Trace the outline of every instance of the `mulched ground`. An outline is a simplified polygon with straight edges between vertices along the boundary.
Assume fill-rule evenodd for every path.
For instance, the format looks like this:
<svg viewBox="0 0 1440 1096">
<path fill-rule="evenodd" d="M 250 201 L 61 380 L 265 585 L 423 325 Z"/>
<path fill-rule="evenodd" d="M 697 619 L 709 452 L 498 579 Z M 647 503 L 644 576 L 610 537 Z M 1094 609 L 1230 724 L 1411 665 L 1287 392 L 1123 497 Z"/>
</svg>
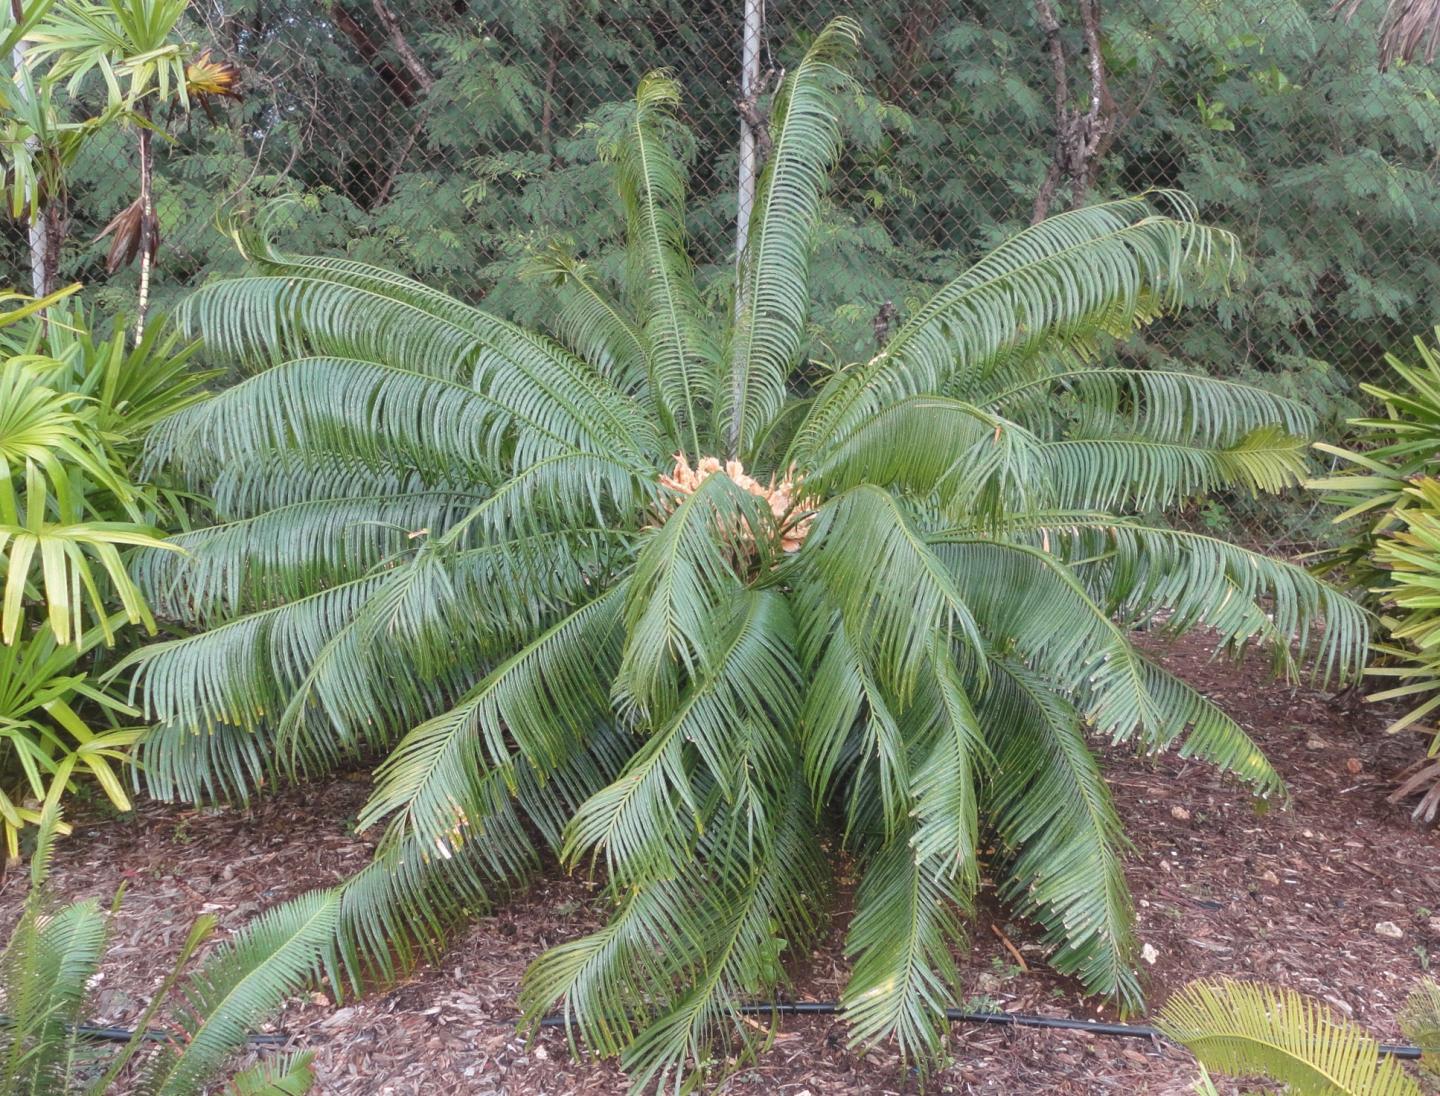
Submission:
<svg viewBox="0 0 1440 1096">
<path fill-rule="evenodd" d="M 1195 976 L 1229 974 L 1269 979 L 1321 997 L 1383 1038 L 1396 1039 L 1393 1013 L 1430 962 L 1440 969 L 1440 833 L 1413 825 L 1405 811 L 1384 801 L 1398 771 L 1418 754 L 1416 742 L 1384 737 L 1377 713 L 1336 706 L 1320 693 L 1271 684 L 1259 667 L 1212 663 L 1200 643 L 1189 640 L 1162 651 L 1167 663 L 1241 719 L 1290 784 L 1290 808 L 1259 813 L 1246 792 L 1201 765 L 1169 757 L 1142 761 L 1115 750 L 1106 768 L 1136 850 L 1128 869 L 1140 916 L 1140 936 L 1159 954 L 1148 972 L 1152 1003 Z M 529 1048 L 514 1035 L 514 993 L 523 969 L 543 948 L 593 929 L 604 914 L 593 883 L 555 871 L 509 905 L 459 933 L 443 962 L 384 992 L 338 1007 L 320 994 L 293 1002 L 273 1028 L 316 1052 L 320 1092 L 342 1096 L 611 1093 L 624 1091 L 625 1079 L 613 1063 L 572 1058 L 561 1033 L 550 1031 Z M 148 804 L 130 817 L 87 820 L 59 849 L 52 883 L 63 898 L 111 897 L 123 881 L 127 891 L 94 1000 L 96 1022 L 122 1024 L 136 1017 L 196 915 L 209 911 L 230 931 L 263 908 L 315 886 L 334 884 L 365 862 L 370 845 L 349 831 L 368 786 L 360 778 L 279 794 L 251 808 L 196 811 Z M 1182 1052 L 1147 1042 L 1062 1033 L 956 1026 L 948 1065 L 923 1087 L 928 1093 L 1188 1093 L 1193 1070 Z M 841 1022 L 785 1019 L 768 1050 L 729 1080 L 727 1094 L 911 1093 L 922 1087 L 885 1048 L 862 1056 L 847 1050 Z M 1043 953 L 1025 926 L 1007 923 L 983 905 L 964 964 L 966 993 L 1010 1011 L 1081 1017 L 1104 1016 L 1068 982 L 1043 971 Z M 844 982 L 843 915 L 827 942 L 804 962 L 793 991 L 798 999 L 834 999 Z M 26 885 L 22 872 L 0 883 L 0 929 L 12 925 Z M 1023 973 L 1004 941 L 1016 946 L 1032 970 Z M 1382 921 L 1399 927 L 1399 940 L 1375 932 Z"/>
</svg>

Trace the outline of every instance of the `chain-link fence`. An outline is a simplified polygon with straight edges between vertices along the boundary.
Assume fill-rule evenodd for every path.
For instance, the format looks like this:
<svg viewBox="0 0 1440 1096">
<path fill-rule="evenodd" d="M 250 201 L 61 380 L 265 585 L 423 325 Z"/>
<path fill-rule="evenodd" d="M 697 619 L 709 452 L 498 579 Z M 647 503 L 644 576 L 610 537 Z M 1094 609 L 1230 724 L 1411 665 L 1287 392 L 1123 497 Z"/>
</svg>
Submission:
<svg viewBox="0 0 1440 1096">
<path fill-rule="evenodd" d="M 881 0 L 856 7 L 866 29 L 860 88 L 846 106 L 846 139 L 815 266 L 815 312 L 836 359 L 866 355 L 880 325 L 979 252 L 1046 211 L 1144 187 L 1181 187 L 1199 202 L 1204 218 L 1238 233 L 1249 257 L 1249 277 L 1229 298 L 1154 329 L 1122 352 L 1144 364 L 1169 364 L 1255 382 L 1308 401 L 1334 426 L 1358 411 L 1358 383 L 1384 379 L 1383 355 L 1431 328 L 1440 280 L 1440 74 L 1419 62 L 1378 71 L 1375 47 L 1383 0 L 1341 22 L 1322 0 Z M 188 33 L 241 70 L 244 101 L 157 112 L 161 141 L 155 188 L 163 241 L 156 282 L 157 306 L 236 259 L 214 212 L 279 196 L 280 237 L 289 250 L 347 254 L 393 266 L 522 318 L 547 306 L 519 277 L 526 253 L 554 235 L 566 236 L 602 268 L 615 257 L 618 217 L 595 145 L 645 70 L 668 66 L 686 89 L 693 249 L 720 294 L 734 252 L 741 130 L 749 123 L 763 157 L 768 99 L 780 75 L 837 8 L 822 0 L 202 0 Z M 105 273 L 102 226 L 136 196 L 134 131 L 115 126 L 82 146 L 69 170 L 61 224 L 63 275 L 81 277 L 113 308 L 133 298 L 133 272 Z M 1323 516 L 1294 499 L 1280 508 L 1238 504 L 1193 516 L 1273 543 L 1313 540 Z M 8 238 L 9 282 L 25 283 L 25 232 L 16 226 Z M 757 49 L 742 48 L 748 10 Z"/>
</svg>

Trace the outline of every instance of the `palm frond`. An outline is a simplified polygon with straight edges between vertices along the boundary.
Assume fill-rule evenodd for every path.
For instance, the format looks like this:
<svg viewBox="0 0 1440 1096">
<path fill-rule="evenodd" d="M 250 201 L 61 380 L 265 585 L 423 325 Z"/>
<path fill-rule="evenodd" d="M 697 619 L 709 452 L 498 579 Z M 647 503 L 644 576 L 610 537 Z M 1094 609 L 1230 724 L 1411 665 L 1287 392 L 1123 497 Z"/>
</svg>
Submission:
<svg viewBox="0 0 1440 1096">
<path fill-rule="evenodd" d="M 1080 729 L 1077 713 L 1039 676 L 1010 659 L 992 658 L 989 680 L 977 702 L 979 717 L 995 756 L 995 777 L 985 796 L 1001 845 L 998 863 L 1005 873 L 999 884 L 1000 898 L 1046 927 L 1046 942 L 1055 948 L 1048 961 L 1056 970 L 1077 976 L 1087 990 L 1117 998 L 1125 1008 L 1138 1008 L 1142 996 L 1132 964 L 1135 949 L 1134 914 L 1120 862 L 1127 844 L 1107 786 Z"/>
<path fill-rule="evenodd" d="M 1036 446 L 1051 506 L 1062 508 L 1154 511 L 1227 488 L 1239 488 L 1252 494 L 1277 493 L 1301 483 L 1305 477 L 1307 442 L 1276 427 L 1262 427 L 1226 445 L 1206 446 L 1121 437 L 1072 438 L 1042 443 Z"/>
<path fill-rule="evenodd" d="M 899 398 L 955 390 L 969 396 L 968 378 L 981 378 L 996 358 L 1017 348 L 1088 340 L 1097 332 L 1122 333 L 1180 304 L 1192 288 L 1229 277 L 1238 267 L 1238 248 L 1231 234 L 1197 224 L 1193 202 L 1176 192 L 1154 192 L 1144 196 L 1100 204 L 1051 217 L 1019 233 L 939 291 L 909 319 L 881 353 L 860 369 L 840 373 L 827 385 L 796 437 L 802 449 Z"/>
<path fill-rule="evenodd" d="M 969 898 L 959 879 L 926 869 L 914 852 L 910 833 L 901 831 L 887 841 L 867 864 L 856 898 L 855 914 L 844 946 L 854 965 L 842 999 L 853 1045 L 893 1038 L 903 1059 L 923 1062 L 938 1049 L 949 1029 L 945 1011 L 958 992 L 959 979 L 952 951 L 962 938 L 958 914 Z"/>
<path fill-rule="evenodd" d="M 648 382 L 650 369 L 643 333 L 631 317 L 623 313 L 619 305 L 610 299 L 597 283 L 597 276 L 587 264 L 556 246 L 531 258 L 527 271 L 531 276 L 545 278 L 556 288 L 563 302 L 561 311 L 554 323 L 554 329 L 561 340 L 583 359 L 593 363 L 625 393 L 638 394 Z"/>
<path fill-rule="evenodd" d="M 229 1082 L 234 1096 L 302 1096 L 310 1091 L 315 1079 L 312 1067 L 313 1052 L 307 1051 L 280 1055 L 263 1061 L 233 1077 Z"/>
<path fill-rule="evenodd" d="M 602 148 L 602 155 L 615 166 L 617 187 L 628 219 L 627 246 L 643 309 L 642 327 L 649 365 L 649 390 L 673 444 L 697 458 L 703 451 L 699 433 L 700 419 L 714 400 L 716 348 L 702 321 L 703 312 L 686 245 L 684 219 L 684 170 L 670 147 L 680 95 L 679 86 L 668 73 L 659 70 L 644 77 L 637 88 L 632 115 L 623 138 Z"/>
<path fill-rule="evenodd" d="M 1381 1058 L 1377 1042 L 1357 1026 L 1335 1018 L 1323 1004 L 1284 988 L 1223 979 L 1193 982 L 1172 996 L 1159 1015 L 1158 1026 L 1171 1038 L 1187 1046 L 1207 1068 L 1236 1075 L 1260 1075 L 1291 1087 L 1298 1095 L 1419 1096 L 1421 1089 L 1395 1058 Z"/>
<path fill-rule="evenodd" d="M 334 891 L 313 891 L 261 915 L 233 939 L 221 945 L 188 981 L 174 1019 L 186 1034 L 183 1043 L 163 1045 L 148 1063 L 136 1090 L 146 1096 L 181 1096 L 196 1089 L 226 1056 L 243 1046 L 253 1025 L 263 1016 L 278 1008 L 286 997 L 307 980 L 322 974 L 324 953 L 332 945 L 340 904 L 339 893 Z"/>
<path fill-rule="evenodd" d="M 736 316 L 728 349 L 728 379 L 720 399 L 717 433 L 728 453 L 750 461 L 754 444 L 784 405 L 788 381 L 803 343 L 810 302 L 809 263 L 824 189 L 839 149 L 839 96 L 848 83 L 847 68 L 852 64 L 861 31 L 858 23 L 848 17 L 832 20 L 815 39 L 801 61 L 779 86 L 769 115 L 774 147 L 756 188 L 754 208 L 736 290 Z"/>
</svg>

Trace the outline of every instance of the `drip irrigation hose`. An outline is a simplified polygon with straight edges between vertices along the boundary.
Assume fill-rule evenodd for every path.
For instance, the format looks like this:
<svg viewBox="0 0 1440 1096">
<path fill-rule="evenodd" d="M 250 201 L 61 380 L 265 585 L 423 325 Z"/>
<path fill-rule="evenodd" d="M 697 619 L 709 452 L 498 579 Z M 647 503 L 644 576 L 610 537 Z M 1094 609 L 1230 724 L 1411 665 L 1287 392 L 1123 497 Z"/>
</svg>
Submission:
<svg viewBox="0 0 1440 1096">
<path fill-rule="evenodd" d="M 1152 1026 L 1097 1022 L 1060 1017 L 1050 1017 L 1017 1013 L 974 1012 L 951 1008 L 946 1010 L 947 1021 L 1084 1032 L 1101 1036 L 1169 1041 L 1162 1031 Z M 743 1015 L 832 1015 L 841 1011 L 838 1002 L 799 1001 L 744 1004 L 736 1010 Z M 1383 1056 L 1415 1060 L 1421 1057 L 1421 1048 L 1403 1044 L 1380 1044 L 1379 1053 Z M 540 1021 L 540 1027 L 566 1026 L 568 1017 L 562 1015 L 550 1015 Z"/>
<path fill-rule="evenodd" d="M 960 1009 L 946 1009 L 946 1019 L 952 1022 L 1073 1031 L 1108 1037 L 1155 1040 L 1168 1038 L 1160 1030 L 1152 1026 L 1088 1021 L 1062 1017 L 1050 1017 L 1018 1013 L 973 1012 Z M 799 1001 L 743 1004 L 736 1010 L 743 1015 L 834 1015 L 841 1011 L 838 1003 L 833 1001 Z M 135 1034 L 134 1030 L 116 1026 L 77 1025 L 74 1031 L 83 1038 L 99 1041 L 128 1042 Z M 1402 1044 L 1379 1044 L 1380 1055 L 1417 1061 L 1422 1053 L 1419 1047 Z M 289 1042 L 292 1036 L 252 1033 L 246 1037 L 251 1046 L 281 1046 Z M 565 1015 L 549 1015 L 540 1020 L 540 1027 L 563 1027 L 570 1021 Z M 144 1033 L 144 1039 L 164 1042 L 172 1036 L 163 1030 L 151 1029 Z M 0 1028 L 13 1025 L 9 1017 L 0 1016 Z"/>
</svg>

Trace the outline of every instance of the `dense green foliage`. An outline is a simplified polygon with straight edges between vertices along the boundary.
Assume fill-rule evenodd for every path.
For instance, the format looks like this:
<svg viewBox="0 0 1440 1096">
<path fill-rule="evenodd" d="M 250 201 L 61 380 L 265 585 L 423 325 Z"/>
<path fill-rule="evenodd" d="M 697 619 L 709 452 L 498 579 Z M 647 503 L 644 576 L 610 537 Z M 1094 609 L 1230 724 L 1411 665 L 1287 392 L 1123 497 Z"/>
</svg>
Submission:
<svg viewBox="0 0 1440 1096">
<path fill-rule="evenodd" d="M 137 1096 L 198 1096 L 245 1046 L 248 1032 L 305 982 L 317 976 L 331 941 L 340 898 L 333 892 L 313 892 L 266 913 L 228 941 L 220 944 L 187 976 L 190 961 L 215 930 L 215 918 L 204 914 L 190 929 L 174 965 L 146 1007 L 130 1040 L 120 1046 L 89 1043 L 82 1033 L 91 980 L 98 973 L 106 943 L 109 915 L 91 898 L 56 909 L 46 885 L 56 816 L 49 811 L 41 821 L 38 846 L 30 866 L 30 889 L 22 914 L 0 958 L 0 1005 L 7 1021 L 0 1028 L 0 1094 L 44 1093 L 48 1096 L 104 1096 L 116 1083 Z M 312 1082 L 308 1053 L 262 1062 L 229 1079 L 238 1096 L 303 1096 Z"/>
<path fill-rule="evenodd" d="M 1184 196 L 1162 191 L 1057 215 L 1010 239 L 946 284 L 865 361 L 816 363 L 811 266 L 859 29 L 839 20 L 792 67 L 774 102 L 774 139 L 739 277 L 698 278 L 689 255 L 677 83 L 654 72 L 598 136 L 627 231 L 617 279 L 558 249 L 543 267 L 561 303 L 547 338 L 402 276 L 342 258 L 296 258 L 242 227 L 250 274 L 208 284 L 180 312 L 246 379 L 157 426 L 148 464 L 213 497 L 221 522 L 171 539 L 183 552 L 146 552 L 137 573 L 157 612 L 199 631 L 136 653 L 137 702 L 160 724 L 142 745 L 145 780 L 161 796 L 235 796 L 385 752 L 361 826 L 386 826 L 375 865 L 345 887 L 339 934 L 349 978 L 390 969 L 406 934 L 427 944 L 447 917 L 489 899 L 537 864 L 536 835 L 568 864 L 601 870 L 616 909 L 599 933 L 555 947 L 531 967 L 522 997 L 532 1019 L 558 1002 L 593 1049 L 620 1055 L 638 1084 L 684 1075 L 745 1028 L 731 1006 L 774 985 L 823 917 L 837 847 L 859 871 L 845 1007 L 856 1042 L 894 1037 L 907 1057 L 926 1059 L 940 1041 L 956 975 L 950 951 L 985 866 L 1008 905 L 1045 928 L 1053 965 L 1130 1008 L 1140 1001 L 1122 829 L 1084 730 L 1144 750 L 1176 748 L 1234 773 L 1264 796 L 1282 791 L 1279 777 L 1233 719 L 1130 645 L 1127 628 L 1213 629 L 1224 649 L 1262 648 L 1284 669 L 1313 656 L 1322 675 L 1351 675 L 1363 660 L 1366 622 L 1356 608 L 1303 569 L 1166 525 L 1158 515 L 1207 491 L 1280 491 L 1301 475 L 1312 412 L 1258 388 L 1177 373 L 1097 365 L 1095 350 L 1235 274 L 1234 238 L 1198 223 Z"/>
<path fill-rule="evenodd" d="M 1440 581 L 1440 471 L 1440 352 L 1420 338 L 1415 340 L 1418 363 L 1387 355 L 1387 364 L 1402 384 L 1397 388 L 1366 384 L 1363 390 L 1385 409 L 1385 416 L 1352 420 L 1356 449 L 1318 446 L 1342 464 L 1341 474 L 1312 481 L 1311 486 L 1345 508 L 1334 520 L 1347 529 L 1348 538 L 1323 555 L 1320 570 L 1339 574 L 1366 593 L 1386 634 L 1386 642 L 1373 644 L 1370 674 L 1392 680 L 1394 685 L 1372 693 L 1370 700 L 1397 702 L 1404 712 L 1389 725 L 1392 733 L 1412 728 L 1431 735 L 1430 758 L 1440 756 L 1440 735 L 1435 732 L 1433 714 L 1440 705 L 1440 616 L 1434 593 Z M 1415 816 L 1432 822 L 1440 811 L 1440 763 L 1418 766 L 1398 791 L 1397 798 L 1420 794 Z"/>
<path fill-rule="evenodd" d="M 401 57 L 367 2 L 320 6 L 309 0 L 227 0 L 197 11 L 183 33 L 242 66 L 246 96 L 213 125 L 197 112 L 166 111 L 155 191 L 165 240 L 155 292 L 171 299 L 187 284 L 233 266 L 232 252 L 211 224 L 216 203 L 275 193 L 301 197 L 285 228 L 293 249 L 388 265 L 528 323 L 553 305 L 515 279 L 532 248 L 558 232 L 582 243 L 592 264 L 613 274 L 621 238 L 595 145 L 644 69 L 662 59 L 690 86 L 691 229 L 701 263 L 728 270 L 733 241 L 738 20 L 732 4 L 626 0 L 601 5 L 507 0 L 436 0 L 395 6 L 418 70 Z M 1379 73 L 1373 46 L 1384 0 L 1363 4 L 1351 24 L 1328 15 L 1325 3 L 1117 0 L 1104 6 L 1104 52 L 1120 130 L 1101 161 L 1094 194 L 1103 198 L 1154 186 L 1181 187 L 1199 203 L 1203 218 L 1238 232 L 1254 274 L 1222 307 L 1222 323 L 1184 318 L 1127 347 L 1127 357 L 1228 375 L 1306 399 L 1333 423 L 1352 413 L 1352 381 L 1411 332 L 1429 327 L 1440 281 L 1440 207 L 1433 181 L 1440 76 L 1431 65 L 1401 64 Z M 1025 224 L 1048 164 L 1055 125 L 1050 66 L 1031 3 L 885 0 L 865 6 L 864 86 L 845 109 L 846 151 L 814 258 L 814 304 L 836 357 L 858 357 L 871 348 L 871 317 L 887 298 L 907 314 L 945 276 Z M 84 142 L 69 167 L 67 275 L 94 270 L 105 243 L 90 240 L 133 196 L 134 148 L 121 137 Z M 831 11 L 815 3 L 775 5 L 767 37 L 776 66 L 790 65 Z M 100 291 L 107 303 L 133 310 L 132 275 L 119 275 Z M 1078 43 L 1074 4 L 1056 3 L 1068 43 Z M 103 111 L 101 96 L 71 106 L 72 124 Z M 18 282 L 23 247 L 11 248 Z"/>
<path fill-rule="evenodd" d="M 130 809 L 122 771 L 127 749 L 138 734 L 137 713 L 99 679 L 100 662 L 125 625 L 140 625 L 153 632 L 155 623 L 127 568 L 125 554 L 135 547 L 158 545 L 157 516 L 177 513 L 178 500 L 132 475 L 142 439 L 156 421 L 195 400 L 208 375 L 191 369 L 178 337 L 155 328 L 139 345 L 128 349 L 122 321 L 106 339 L 93 335 L 87 314 L 52 304 L 46 322 L 34 317 L 32 303 L 6 317 L 12 321 L 0 335 L 0 595 L 0 816 L 10 857 L 18 855 L 20 830 L 37 819 L 44 803 L 54 805 L 81 773 L 94 778 L 117 809 Z"/>
</svg>

